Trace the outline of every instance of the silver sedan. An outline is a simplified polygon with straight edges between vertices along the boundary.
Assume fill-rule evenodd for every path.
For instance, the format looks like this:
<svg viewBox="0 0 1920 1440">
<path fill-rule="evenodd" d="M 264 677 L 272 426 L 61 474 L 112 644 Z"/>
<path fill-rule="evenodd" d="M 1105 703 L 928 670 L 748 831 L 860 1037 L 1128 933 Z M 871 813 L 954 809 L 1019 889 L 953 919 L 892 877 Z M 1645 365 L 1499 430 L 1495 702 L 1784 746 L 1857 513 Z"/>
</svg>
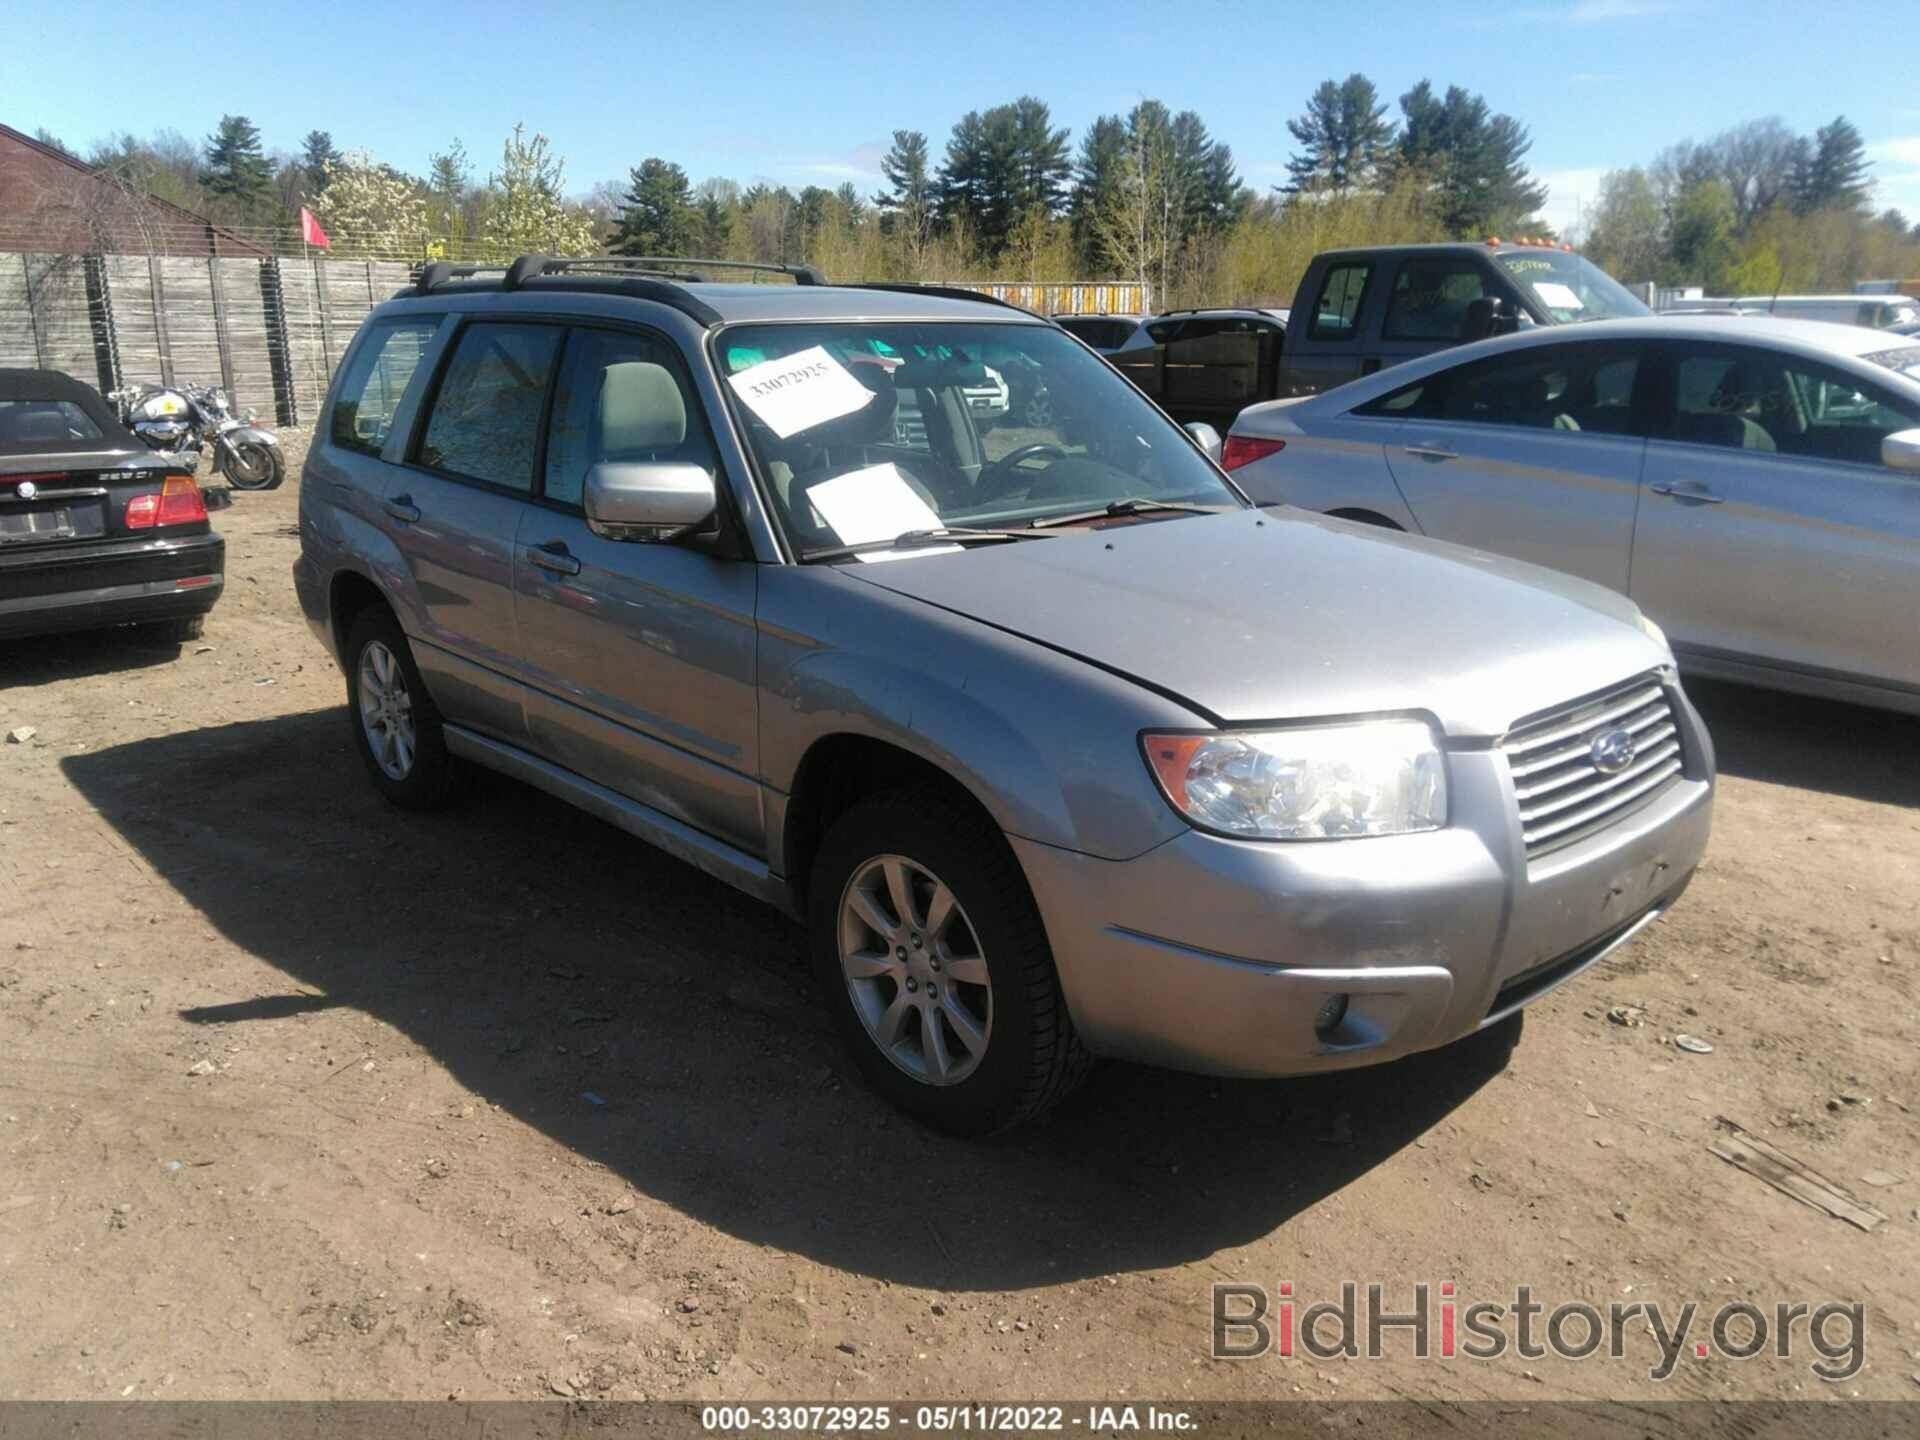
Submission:
<svg viewBox="0 0 1920 1440">
<path fill-rule="evenodd" d="M 1509 335 L 1399 366 L 1313 397 L 1249 406 L 1232 426 L 1223 462 L 1256 501 L 1300 506 L 1453 541 L 1584 577 L 1631 596 L 1668 634 L 1682 666 L 1696 673 L 1920 713 L 1920 380 L 1920 342 L 1881 331 L 1818 322 L 1690 318 L 1609 321 Z"/>
</svg>

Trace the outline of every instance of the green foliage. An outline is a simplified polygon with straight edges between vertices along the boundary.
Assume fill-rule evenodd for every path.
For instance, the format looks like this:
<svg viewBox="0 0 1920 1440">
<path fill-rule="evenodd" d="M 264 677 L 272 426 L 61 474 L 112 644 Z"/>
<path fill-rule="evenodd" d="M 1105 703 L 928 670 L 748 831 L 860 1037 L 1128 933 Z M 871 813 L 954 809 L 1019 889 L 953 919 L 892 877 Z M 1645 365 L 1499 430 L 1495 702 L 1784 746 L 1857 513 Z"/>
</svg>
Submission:
<svg viewBox="0 0 1920 1440">
<path fill-rule="evenodd" d="M 206 142 L 206 161 L 205 188 L 213 195 L 250 203 L 262 198 L 271 188 L 272 169 L 263 152 L 258 129 L 244 116 L 226 115 Z"/>
<path fill-rule="evenodd" d="M 690 244 L 703 218 L 694 205 L 691 187 L 682 167 L 652 156 L 630 171 L 630 183 L 611 245 L 613 252 L 631 256 L 673 256 L 694 253 Z"/>
<path fill-rule="evenodd" d="M 300 192 L 309 202 L 320 194 L 326 182 L 327 168 L 341 158 L 329 132 L 316 129 L 308 132 L 303 141 L 302 152 L 297 163 Z"/>
<path fill-rule="evenodd" d="M 1307 189 L 1325 189 L 1340 193 L 1356 186 L 1374 186 L 1390 158 L 1396 127 L 1386 119 L 1387 109 L 1370 80 L 1356 72 L 1340 83 L 1327 79 L 1310 95 L 1305 113 L 1287 122 L 1287 128 L 1302 149 L 1288 163 L 1290 179 L 1286 189 L 1295 193 Z"/>
<path fill-rule="evenodd" d="M 927 137 L 920 131 L 894 130 L 891 148 L 881 162 L 881 173 L 890 188 L 874 196 L 874 204 L 879 207 L 889 228 L 899 235 L 908 254 L 916 259 L 922 254 L 929 238 L 937 195 L 936 182 L 930 170 Z"/>
<path fill-rule="evenodd" d="M 1871 188 L 1867 175 L 1870 163 L 1865 156 L 1865 144 L 1858 129 L 1842 116 L 1817 130 L 1790 182 L 1794 208 L 1802 215 L 1829 208 L 1858 208 L 1866 202 Z"/>
<path fill-rule="evenodd" d="M 984 252 L 991 258 L 1005 249 L 1014 229 L 1031 210 L 1051 217 L 1062 205 L 1071 168 L 1067 129 L 1053 127 L 1048 105 L 1029 95 L 983 112 L 968 112 L 953 129 L 937 181 L 939 218 L 948 225 L 963 213 Z"/>
<path fill-rule="evenodd" d="M 1458 86 L 1449 86 L 1444 97 L 1436 97 L 1429 82 L 1424 79 L 1399 99 L 1404 119 L 1398 145 L 1397 164 L 1428 176 L 1434 187 L 1438 216 L 1449 234 L 1463 238 L 1495 231 L 1521 229 L 1537 234 L 1545 228 L 1532 218 L 1547 196 L 1546 187 L 1533 180 L 1523 161 L 1532 144 L 1527 128 L 1511 116 L 1492 113 L 1485 99 Z"/>
<path fill-rule="evenodd" d="M 1871 189 L 1860 132 L 1841 116 L 1809 137 L 1797 136 L 1775 116 L 1743 123 L 1698 144 L 1687 140 L 1666 148 L 1647 166 L 1606 175 L 1582 248 L 1592 259 L 1623 280 L 1695 285 L 1722 296 L 1847 292 L 1864 279 L 1910 279 L 1920 275 L 1920 239 L 1897 210 L 1873 216 L 1864 203 Z"/>
</svg>

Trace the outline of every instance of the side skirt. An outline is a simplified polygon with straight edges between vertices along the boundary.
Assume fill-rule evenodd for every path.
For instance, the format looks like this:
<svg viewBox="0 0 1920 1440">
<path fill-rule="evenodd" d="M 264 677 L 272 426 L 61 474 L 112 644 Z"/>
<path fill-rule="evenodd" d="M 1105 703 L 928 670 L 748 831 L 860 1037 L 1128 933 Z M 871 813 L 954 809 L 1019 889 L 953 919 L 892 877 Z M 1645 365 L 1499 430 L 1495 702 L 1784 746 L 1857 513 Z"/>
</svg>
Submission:
<svg viewBox="0 0 1920 1440">
<path fill-rule="evenodd" d="M 794 913 L 788 886 L 763 861 L 654 809 L 518 748 L 450 723 L 443 726 L 448 749 L 454 756 L 513 777 L 591 814 L 789 915 Z"/>
</svg>

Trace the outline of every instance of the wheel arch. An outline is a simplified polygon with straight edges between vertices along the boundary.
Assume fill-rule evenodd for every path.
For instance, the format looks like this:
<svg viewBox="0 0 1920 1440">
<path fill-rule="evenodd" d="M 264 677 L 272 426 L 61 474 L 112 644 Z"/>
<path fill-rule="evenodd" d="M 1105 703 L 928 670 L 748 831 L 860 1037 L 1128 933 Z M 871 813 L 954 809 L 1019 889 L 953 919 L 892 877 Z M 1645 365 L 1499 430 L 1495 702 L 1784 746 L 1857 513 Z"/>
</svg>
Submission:
<svg viewBox="0 0 1920 1440">
<path fill-rule="evenodd" d="M 866 798 L 893 790 L 921 787 L 938 788 L 955 802 L 977 813 L 997 836 L 1005 834 L 991 810 L 970 787 L 942 766 L 892 741 L 868 734 L 842 731 L 817 737 L 803 754 L 787 796 L 780 838 L 785 881 L 796 914 L 805 915 L 812 867 L 825 836 L 837 820 Z"/>
</svg>

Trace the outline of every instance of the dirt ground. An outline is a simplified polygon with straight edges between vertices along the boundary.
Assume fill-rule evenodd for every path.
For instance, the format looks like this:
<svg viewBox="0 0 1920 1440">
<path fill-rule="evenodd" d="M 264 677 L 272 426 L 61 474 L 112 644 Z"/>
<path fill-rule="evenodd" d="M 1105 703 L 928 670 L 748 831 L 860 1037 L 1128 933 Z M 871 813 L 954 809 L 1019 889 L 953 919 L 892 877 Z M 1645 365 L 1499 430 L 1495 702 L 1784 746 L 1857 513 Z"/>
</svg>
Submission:
<svg viewBox="0 0 1920 1440">
<path fill-rule="evenodd" d="M 1108 1065 L 1051 1128 L 993 1145 L 948 1142 L 898 1117 L 862 1088 L 813 1007 L 791 924 L 678 863 L 515 783 L 485 778 L 463 809 L 424 818 L 384 807 L 350 751 L 341 679 L 299 620 L 291 589 L 298 481 L 220 513 L 230 583 L 201 643 L 159 647 L 123 633 L 0 643 L 0 731 L 35 729 L 0 759 L 0 1397 L 1114 1398 L 1920 1396 L 1920 1084 L 1914 1039 L 1920 902 L 1920 722 L 1853 708 L 1696 684 L 1724 769 L 1711 857 L 1678 909 L 1620 954 L 1532 1008 L 1522 1032 L 1327 1081 L 1228 1084 Z M 1626 1360 L 1417 1360 L 1399 1337 L 1381 1360 L 1209 1359 L 1213 1282 L 1291 1283 L 1304 1304 L 1350 1278 L 1406 1303 L 1418 1279 L 1471 1299 L 1619 1300 L 1863 1302 L 1867 1365 L 1849 1381 L 1815 1379 L 1807 1356 L 1684 1359 L 1664 1385 L 1647 1378 L 1655 1342 L 1635 1324 Z M 1716 1114 L 1732 1118 L 1886 1214 L 1870 1234 L 1802 1205 L 1708 1153 Z M 1711 1055 L 1674 1048 L 1678 1031 L 1711 1041 Z M 1618 1005 L 1644 1008 L 1643 1025 L 1612 1023 Z"/>
</svg>

